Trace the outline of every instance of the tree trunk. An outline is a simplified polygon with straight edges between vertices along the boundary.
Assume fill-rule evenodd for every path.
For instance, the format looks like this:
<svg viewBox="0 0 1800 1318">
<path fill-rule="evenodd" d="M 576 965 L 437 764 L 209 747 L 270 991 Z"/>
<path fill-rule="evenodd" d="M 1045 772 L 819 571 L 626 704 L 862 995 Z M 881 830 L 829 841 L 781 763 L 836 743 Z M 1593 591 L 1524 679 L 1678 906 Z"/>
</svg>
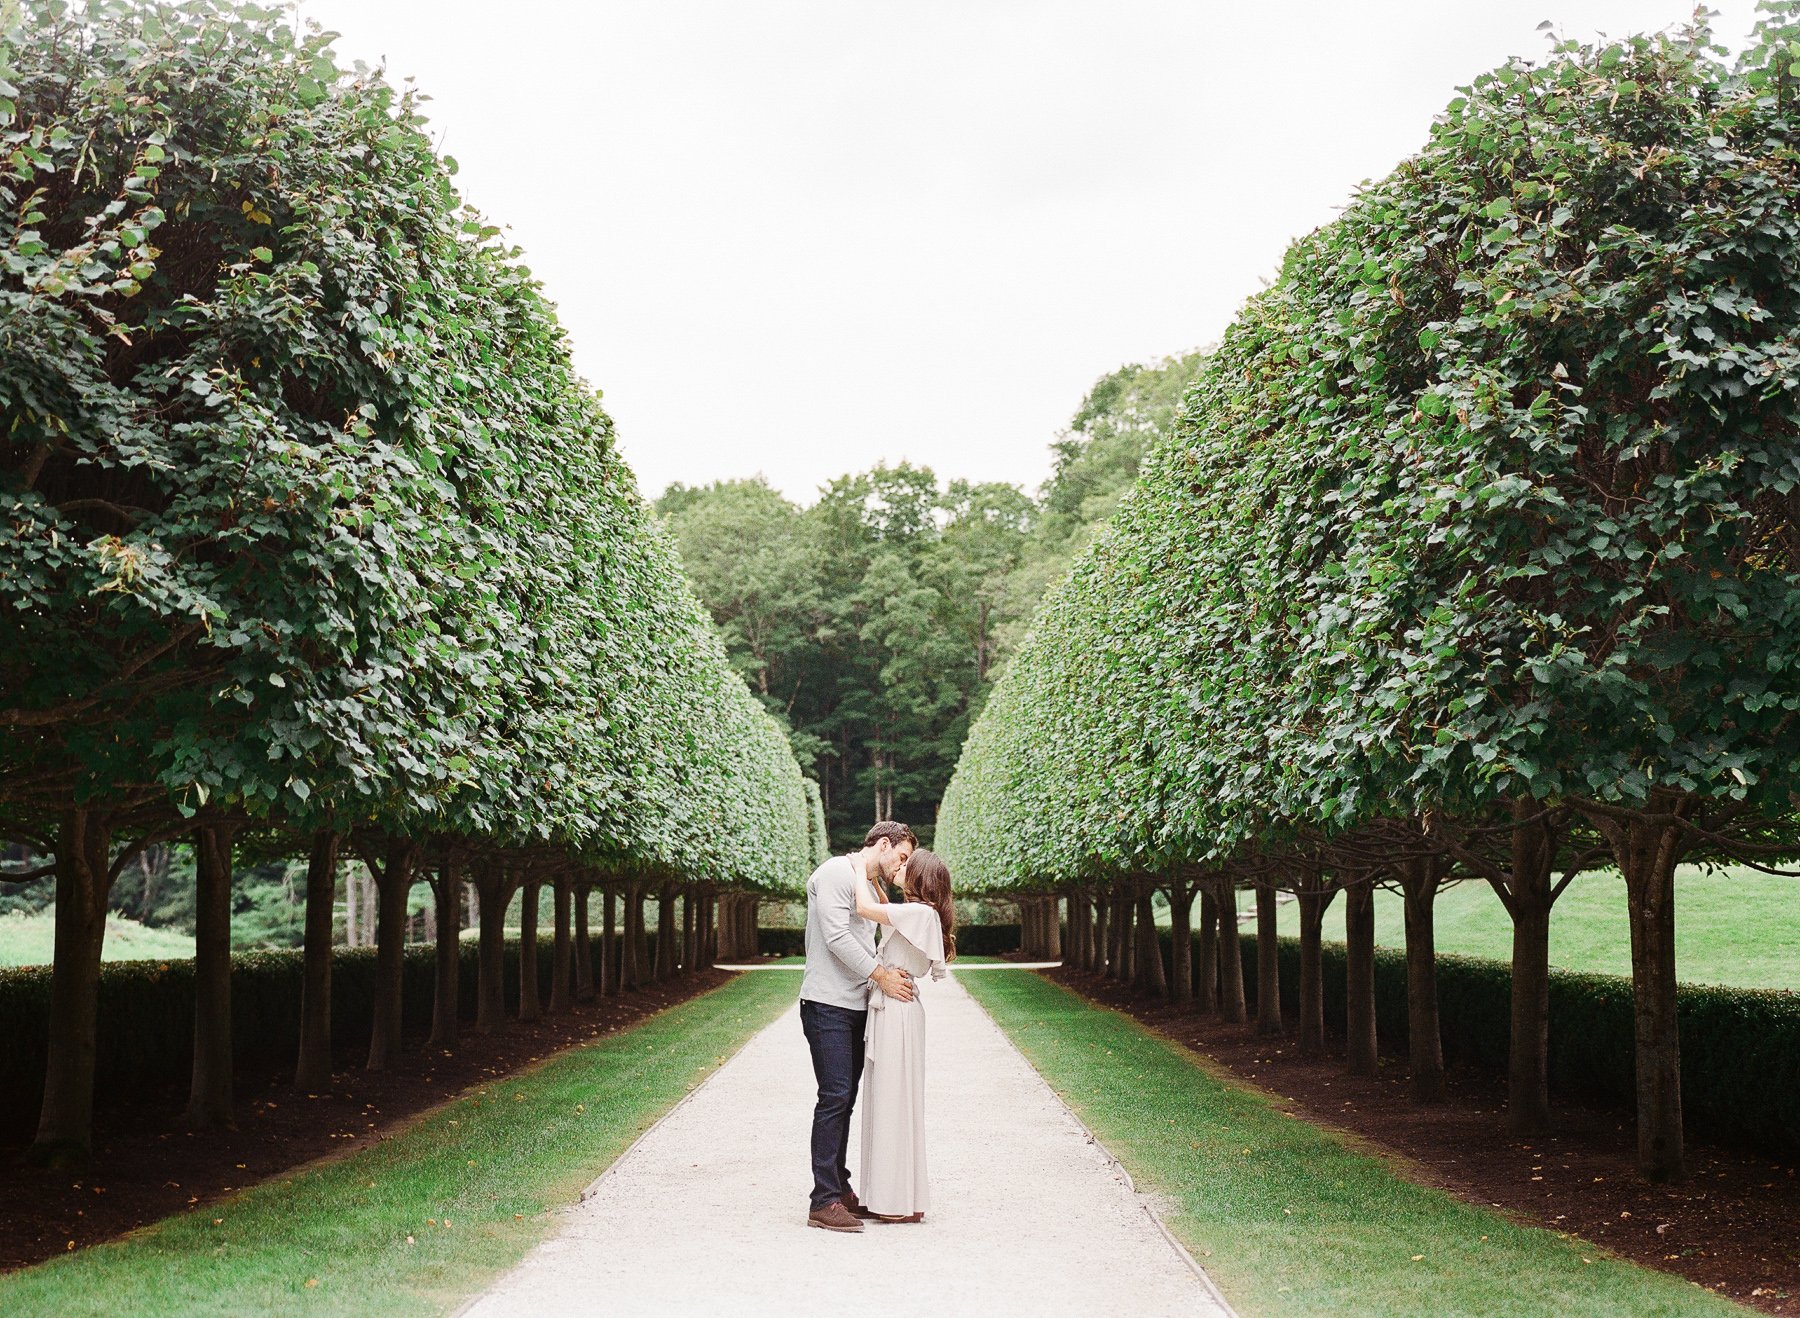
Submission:
<svg viewBox="0 0 1800 1318">
<path fill-rule="evenodd" d="M 566 876 L 553 880 L 554 927 L 552 953 L 552 982 L 548 1009 L 553 1014 L 567 1013 L 573 1003 L 571 916 L 572 883 Z"/>
<path fill-rule="evenodd" d="M 574 987 L 576 1001 L 591 1001 L 596 997 L 593 949 L 590 928 L 590 904 L 592 884 L 584 880 L 576 883 L 573 890 L 574 906 Z"/>
<path fill-rule="evenodd" d="M 718 960 L 730 962 L 737 960 L 735 943 L 736 935 L 736 894 L 727 892 L 717 895 L 717 922 L 716 935 Z"/>
<path fill-rule="evenodd" d="M 435 903 L 435 979 L 430 1044 L 442 1048 L 455 1046 L 459 1034 L 459 1014 L 462 912 L 461 907 L 463 887 L 459 866 L 454 857 L 446 855 L 440 866 L 438 876 L 432 887 Z"/>
<path fill-rule="evenodd" d="M 1115 922 L 1117 929 L 1118 956 L 1115 977 L 1122 984 L 1135 983 L 1136 961 L 1135 952 L 1136 938 L 1135 915 L 1137 906 L 1129 894 L 1122 893 L 1115 898 L 1116 905 Z"/>
<path fill-rule="evenodd" d="M 717 895 L 709 891 L 703 896 L 701 912 L 702 930 L 702 965 L 709 967 L 715 964 L 718 960 Z"/>
<path fill-rule="evenodd" d="M 1219 885 L 1218 918 L 1219 1009 L 1223 1020 L 1233 1024 L 1243 1024 L 1247 1018 L 1247 1010 L 1241 947 L 1237 917 L 1235 887 L 1228 881 L 1221 880 Z"/>
<path fill-rule="evenodd" d="M 1686 1173 L 1679 1063 L 1680 1058 L 1675 953 L 1674 872 L 1683 850 L 1681 827 L 1640 817 L 1625 820 L 1603 815 L 1595 819 L 1625 879 L 1631 938 L 1636 1077 L 1638 1167 L 1648 1181 L 1663 1182 L 1681 1179 Z M 1688 803 L 1667 796 L 1651 803 L 1656 813 L 1675 813 Z"/>
<path fill-rule="evenodd" d="M 1323 988 L 1320 945 L 1323 916 L 1336 890 L 1322 889 L 1316 876 L 1301 880 L 1305 886 L 1297 893 L 1300 921 L 1299 1055 L 1313 1060 L 1324 1056 L 1324 1021 Z"/>
<path fill-rule="evenodd" d="M 1280 970 L 1278 932 L 1278 905 L 1276 889 L 1260 881 L 1256 886 L 1258 1003 L 1256 1031 L 1259 1035 L 1280 1035 L 1283 1031 L 1280 991 Z"/>
<path fill-rule="evenodd" d="M 371 864 L 378 904 L 376 927 L 377 962 L 374 1010 L 367 1070 L 383 1071 L 397 1054 L 401 1044 L 404 991 L 404 952 L 408 902 L 414 875 L 414 845 L 407 841 L 391 841 L 378 873 Z"/>
<path fill-rule="evenodd" d="M 1435 959 L 1434 904 L 1447 867 L 1439 860 L 1424 858 L 1408 861 L 1400 867 L 1404 904 L 1407 974 L 1410 1095 L 1415 1103 L 1435 1103 L 1445 1096 L 1445 1080 Z"/>
<path fill-rule="evenodd" d="M 623 920 L 623 945 L 621 959 L 621 991 L 635 991 L 643 981 L 642 961 L 644 956 L 643 888 L 639 884 L 629 883 L 625 886 Z"/>
<path fill-rule="evenodd" d="M 650 908 L 655 908 L 659 918 L 657 930 L 653 933 L 648 930 L 646 918 L 646 937 L 648 945 L 644 979 L 648 983 L 657 983 L 666 978 L 667 955 L 664 943 L 663 894 L 646 892 L 646 916 Z"/>
<path fill-rule="evenodd" d="M 528 874 L 521 885 L 520 932 L 520 986 L 518 1018 L 523 1022 L 537 1021 L 542 1015 L 538 958 L 537 929 L 539 898 L 542 883 Z"/>
<path fill-rule="evenodd" d="M 1106 893 L 1100 892 L 1094 899 L 1093 963 L 1092 970 L 1098 974 L 1109 974 L 1112 963 L 1112 941 L 1115 936 L 1111 919 L 1111 903 Z"/>
<path fill-rule="evenodd" d="M 1046 931 L 1046 959 L 1061 962 L 1064 957 L 1062 923 L 1059 911 L 1059 897 L 1053 893 L 1047 897 L 1045 905 Z"/>
<path fill-rule="evenodd" d="M 620 975 L 622 964 L 622 952 L 617 940 L 617 891 L 614 885 L 608 884 L 602 888 L 603 929 L 602 940 L 601 991 L 605 996 L 617 996 L 620 991 Z"/>
<path fill-rule="evenodd" d="M 1375 925 L 1372 881 L 1361 880 L 1346 888 L 1345 943 L 1347 1069 L 1351 1075 L 1372 1076 L 1377 1073 L 1378 1061 L 1374 966 L 1374 941 Z"/>
<path fill-rule="evenodd" d="M 1202 888 L 1200 896 L 1201 925 L 1196 959 L 1197 1006 L 1200 1011 L 1209 1014 L 1216 1014 L 1219 1009 L 1218 980 L 1218 936 L 1219 907 L 1215 891 L 1209 885 Z"/>
<path fill-rule="evenodd" d="M 666 887 L 660 893 L 658 899 L 659 924 L 656 941 L 656 964 L 655 977 L 657 982 L 664 982 L 673 978 L 676 973 L 678 927 L 675 910 L 676 893 L 672 887 Z M 754 906 L 749 907 L 749 928 L 754 929 Z M 751 948 L 754 955 L 754 938 L 752 934 Z"/>
<path fill-rule="evenodd" d="M 696 896 L 694 887 L 690 885 L 683 890 L 682 901 L 682 969 L 684 974 L 693 972 L 699 966 L 698 926 L 696 918 Z"/>
<path fill-rule="evenodd" d="M 60 823 L 56 859 L 56 898 L 54 948 L 43 1100 L 35 1141 L 28 1156 L 33 1163 L 72 1169 L 85 1164 L 90 1150 L 95 1066 L 98 987 L 111 876 L 111 824 L 95 811 L 78 808 L 65 813 Z"/>
<path fill-rule="evenodd" d="M 306 896 L 300 1036 L 294 1083 L 297 1090 L 312 1093 L 325 1092 L 331 1080 L 331 983 L 333 931 L 338 850 L 338 834 L 323 829 L 314 835 L 309 859 Z"/>
<path fill-rule="evenodd" d="M 1555 846 L 1551 830 L 1535 801 L 1517 800 L 1511 804 L 1516 823 L 1512 830 L 1512 864 L 1506 891 L 1502 895 L 1513 922 L 1508 1116 L 1509 1128 L 1516 1133 L 1534 1135 L 1548 1130 L 1551 1124 L 1548 1079 L 1550 917 L 1555 898 L 1552 874 Z"/>
<path fill-rule="evenodd" d="M 231 993 L 231 925 L 232 839 L 228 827 L 206 824 L 194 832 L 196 866 L 195 1001 L 190 1095 L 183 1121 L 190 1130 L 233 1126 L 234 1111 Z"/>
<path fill-rule="evenodd" d="M 483 864 L 477 872 L 478 917 L 479 921 L 477 1030 L 482 1033 L 492 1033 L 504 1029 L 506 1022 L 504 971 L 505 958 L 504 941 L 505 921 L 513 889 L 506 872 L 500 865 L 491 862 Z"/>
<path fill-rule="evenodd" d="M 1170 881 L 1167 888 L 1171 913 L 1171 948 L 1170 993 L 1172 1002 L 1178 1006 L 1189 1006 L 1193 1000 L 1194 975 L 1191 918 L 1194 889 L 1185 879 L 1175 878 Z"/>
<path fill-rule="evenodd" d="M 1159 997 L 1168 997 L 1169 986 L 1154 916 L 1154 885 L 1147 879 L 1140 879 L 1137 885 L 1136 905 L 1138 969 L 1137 986 L 1143 991 Z"/>
<path fill-rule="evenodd" d="M 1100 969 L 1107 979 L 1120 979 L 1120 897 L 1110 888 L 1106 888 L 1093 900 L 1100 909 L 1100 933 L 1105 934 L 1100 947 L 1102 954 Z"/>
<path fill-rule="evenodd" d="M 345 923 L 346 947 L 353 948 L 359 946 L 360 898 L 357 873 L 353 864 L 345 876 Z"/>
</svg>

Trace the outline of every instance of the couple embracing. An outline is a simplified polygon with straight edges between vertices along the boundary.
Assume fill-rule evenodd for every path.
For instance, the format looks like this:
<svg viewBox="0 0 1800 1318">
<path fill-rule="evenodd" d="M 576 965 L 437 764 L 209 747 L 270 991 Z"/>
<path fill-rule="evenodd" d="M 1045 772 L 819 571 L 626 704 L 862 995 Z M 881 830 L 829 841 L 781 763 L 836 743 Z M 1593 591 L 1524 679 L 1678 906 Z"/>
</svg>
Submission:
<svg viewBox="0 0 1800 1318">
<path fill-rule="evenodd" d="M 800 995 L 800 1014 L 819 1088 L 810 1141 L 814 1182 L 807 1225 L 842 1232 L 862 1232 L 864 1219 L 921 1223 L 928 1206 L 923 1118 L 925 1022 L 917 991 L 921 978 L 942 979 L 954 954 L 954 917 L 949 870 L 934 853 L 918 848 L 910 828 L 888 820 L 871 827 L 860 851 L 826 860 L 808 880 L 805 970 Z M 851 1116 L 860 1090 L 862 1098 L 860 1175 L 862 1198 L 851 1188 L 847 1160 Z M 891 902 L 886 885 L 897 882 L 904 901 Z"/>
</svg>

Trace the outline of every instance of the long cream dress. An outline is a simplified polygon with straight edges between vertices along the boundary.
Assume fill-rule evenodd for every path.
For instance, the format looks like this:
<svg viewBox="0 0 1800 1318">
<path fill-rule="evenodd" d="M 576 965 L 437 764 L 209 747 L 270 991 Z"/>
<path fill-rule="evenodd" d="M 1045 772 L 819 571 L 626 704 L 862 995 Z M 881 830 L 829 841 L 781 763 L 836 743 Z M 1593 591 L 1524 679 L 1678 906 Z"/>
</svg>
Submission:
<svg viewBox="0 0 1800 1318">
<path fill-rule="evenodd" d="M 929 1210 L 924 1122 L 925 1014 L 919 997 L 904 1003 L 875 990 L 871 993 L 865 1039 L 865 1070 L 861 1085 L 862 1122 L 859 1197 L 864 1206 L 880 1215 L 904 1216 Z M 883 964 L 910 972 L 917 987 L 927 977 L 937 981 L 945 976 L 945 950 L 938 912 L 927 904 L 899 903 L 886 906 L 893 926 L 884 932 L 877 957 Z"/>
</svg>

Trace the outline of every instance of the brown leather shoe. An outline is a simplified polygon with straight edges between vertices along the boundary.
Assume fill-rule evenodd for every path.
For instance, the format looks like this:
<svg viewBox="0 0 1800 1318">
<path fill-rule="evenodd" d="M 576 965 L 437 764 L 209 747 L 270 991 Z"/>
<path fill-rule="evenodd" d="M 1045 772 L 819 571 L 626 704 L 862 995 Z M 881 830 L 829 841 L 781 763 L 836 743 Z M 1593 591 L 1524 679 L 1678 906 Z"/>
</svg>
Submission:
<svg viewBox="0 0 1800 1318">
<path fill-rule="evenodd" d="M 807 1226 L 848 1233 L 860 1233 L 864 1231 L 863 1223 L 851 1214 L 842 1203 L 835 1201 L 810 1212 L 807 1221 Z"/>
<path fill-rule="evenodd" d="M 902 1224 L 923 1222 L 923 1212 L 916 1212 L 909 1215 L 890 1215 L 872 1214 L 879 1220 L 886 1223 L 898 1223 Z"/>
<path fill-rule="evenodd" d="M 865 1221 L 874 1219 L 876 1215 L 861 1204 L 854 1191 L 844 1193 L 840 1200 L 842 1204 L 854 1217 Z"/>
</svg>

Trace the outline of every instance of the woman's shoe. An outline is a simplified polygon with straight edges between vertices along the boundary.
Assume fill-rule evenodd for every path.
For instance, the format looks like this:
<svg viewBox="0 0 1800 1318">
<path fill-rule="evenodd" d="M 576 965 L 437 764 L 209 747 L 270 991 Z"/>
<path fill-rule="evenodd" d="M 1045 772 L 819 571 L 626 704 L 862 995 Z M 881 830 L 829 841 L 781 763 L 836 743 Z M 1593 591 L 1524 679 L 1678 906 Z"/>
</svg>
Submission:
<svg viewBox="0 0 1800 1318">
<path fill-rule="evenodd" d="M 924 1214 L 920 1212 L 916 1212 L 909 1215 L 888 1215 L 878 1214 L 874 1215 L 878 1220 L 889 1223 L 917 1223 L 922 1222 Z"/>
</svg>

